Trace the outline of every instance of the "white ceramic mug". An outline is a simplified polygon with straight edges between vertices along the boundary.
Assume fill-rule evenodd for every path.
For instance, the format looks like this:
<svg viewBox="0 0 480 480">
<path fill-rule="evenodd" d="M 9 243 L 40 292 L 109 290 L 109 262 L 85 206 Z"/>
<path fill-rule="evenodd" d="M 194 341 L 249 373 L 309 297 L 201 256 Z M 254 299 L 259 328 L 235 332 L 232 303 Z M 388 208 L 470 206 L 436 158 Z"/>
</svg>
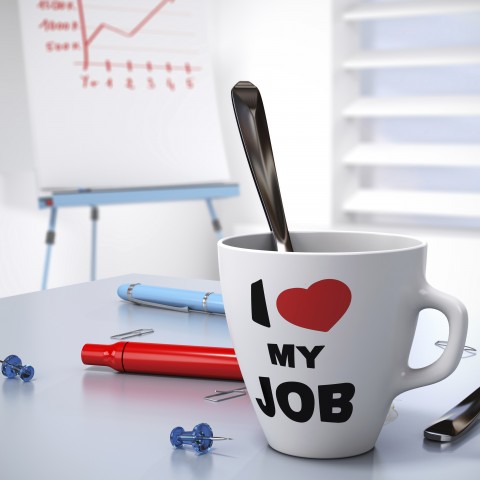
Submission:
<svg viewBox="0 0 480 480">
<path fill-rule="evenodd" d="M 353 232 L 292 232 L 293 253 L 272 252 L 271 234 L 246 235 L 223 239 L 218 243 L 221 286 L 228 325 L 244 380 L 261 426 L 269 444 L 278 451 L 302 457 L 333 458 L 361 454 L 373 448 L 394 398 L 401 392 L 440 381 L 452 373 L 460 361 L 467 333 L 467 311 L 460 301 L 431 287 L 425 280 L 426 244 L 414 238 L 399 235 Z M 413 369 L 407 364 L 420 310 L 425 308 L 439 309 L 448 318 L 450 332 L 447 346 L 439 359 L 425 368 Z"/>
</svg>

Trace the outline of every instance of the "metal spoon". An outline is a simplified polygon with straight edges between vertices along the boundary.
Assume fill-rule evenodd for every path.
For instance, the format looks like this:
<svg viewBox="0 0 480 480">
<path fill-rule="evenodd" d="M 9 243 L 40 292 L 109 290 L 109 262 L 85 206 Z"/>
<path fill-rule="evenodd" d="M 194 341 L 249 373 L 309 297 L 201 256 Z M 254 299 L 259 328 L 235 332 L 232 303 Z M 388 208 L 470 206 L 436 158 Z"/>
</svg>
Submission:
<svg viewBox="0 0 480 480">
<path fill-rule="evenodd" d="M 277 251 L 284 252 L 294 252 L 289 233 L 283 206 L 274 160 L 265 112 L 260 92 L 250 81 L 240 81 L 233 87 L 231 95 L 237 123 L 247 158 L 264 211 L 275 241 Z"/>
<path fill-rule="evenodd" d="M 479 388 L 446 413 L 433 424 L 428 427 L 424 430 L 424 435 L 426 439 L 442 442 L 449 442 L 460 436 L 470 429 L 476 422 L 480 415 L 480 388 Z"/>
</svg>

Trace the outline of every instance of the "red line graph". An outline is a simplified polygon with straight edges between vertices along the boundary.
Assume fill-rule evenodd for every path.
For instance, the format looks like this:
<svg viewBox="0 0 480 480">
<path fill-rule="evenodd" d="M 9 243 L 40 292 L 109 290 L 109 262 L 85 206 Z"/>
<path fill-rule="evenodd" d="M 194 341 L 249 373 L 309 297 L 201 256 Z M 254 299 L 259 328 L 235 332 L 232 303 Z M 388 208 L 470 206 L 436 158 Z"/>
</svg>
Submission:
<svg viewBox="0 0 480 480">
<path fill-rule="evenodd" d="M 136 25 L 130 30 L 124 30 L 114 25 L 103 22 L 96 27 L 90 35 L 88 35 L 87 31 L 84 8 L 83 4 L 83 0 L 77 0 L 77 4 L 82 42 L 83 58 L 83 69 L 87 70 L 90 64 L 89 55 L 89 48 L 92 43 L 103 30 L 108 30 L 127 38 L 132 38 L 158 13 L 168 4 L 173 2 L 176 0 L 163 0 L 158 4 Z"/>
</svg>

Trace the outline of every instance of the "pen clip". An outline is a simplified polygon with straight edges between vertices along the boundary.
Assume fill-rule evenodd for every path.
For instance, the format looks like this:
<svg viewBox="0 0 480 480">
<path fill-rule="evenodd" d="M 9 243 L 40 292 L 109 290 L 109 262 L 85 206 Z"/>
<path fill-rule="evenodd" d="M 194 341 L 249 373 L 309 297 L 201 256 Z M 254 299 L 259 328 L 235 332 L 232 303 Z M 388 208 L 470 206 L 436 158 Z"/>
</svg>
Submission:
<svg viewBox="0 0 480 480">
<path fill-rule="evenodd" d="M 169 310 L 186 313 L 200 313 L 204 314 L 213 315 L 224 316 L 224 314 L 222 313 L 211 312 L 206 310 L 201 310 L 193 309 L 187 306 L 183 306 L 179 307 L 168 305 L 140 300 L 134 299 L 132 297 L 132 303 L 164 309 Z"/>
<path fill-rule="evenodd" d="M 186 306 L 179 307 L 152 302 L 136 299 L 132 297 L 131 296 L 132 300 L 131 301 L 136 304 L 149 306 L 159 308 L 176 311 L 187 313 L 191 310 L 188 308 L 190 307 Z"/>
<path fill-rule="evenodd" d="M 133 303 L 141 305 L 149 306 L 159 308 L 176 311 L 187 313 L 191 310 L 186 306 L 179 307 L 168 305 L 137 299 L 133 297 L 133 290 L 136 285 L 142 285 L 139 283 L 135 283 L 129 285 L 127 292 L 127 296 L 129 300 Z"/>
</svg>

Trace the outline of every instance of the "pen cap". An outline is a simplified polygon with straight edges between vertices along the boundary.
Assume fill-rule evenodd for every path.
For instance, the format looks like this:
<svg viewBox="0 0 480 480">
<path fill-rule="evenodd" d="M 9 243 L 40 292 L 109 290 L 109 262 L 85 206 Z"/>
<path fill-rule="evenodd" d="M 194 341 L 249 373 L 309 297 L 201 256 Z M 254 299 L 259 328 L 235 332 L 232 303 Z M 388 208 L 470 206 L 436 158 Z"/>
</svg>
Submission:
<svg viewBox="0 0 480 480">
<path fill-rule="evenodd" d="M 82 362 L 87 365 L 92 365 L 107 366 L 121 372 L 124 372 L 123 361 L 123 352 L 128 342 L 119 342 L 110 345 L 94 344 L 85 344 L 82 349 L 81 354 Z"/>
</svg>

